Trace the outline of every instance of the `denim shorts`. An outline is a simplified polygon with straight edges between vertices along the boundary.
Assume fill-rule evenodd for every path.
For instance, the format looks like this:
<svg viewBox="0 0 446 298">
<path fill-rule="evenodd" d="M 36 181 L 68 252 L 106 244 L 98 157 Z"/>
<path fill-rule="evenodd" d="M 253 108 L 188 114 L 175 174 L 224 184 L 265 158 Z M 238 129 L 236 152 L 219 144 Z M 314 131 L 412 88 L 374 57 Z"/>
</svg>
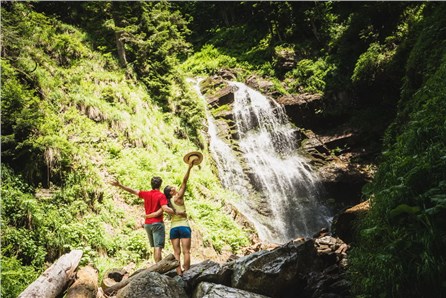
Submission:
<svg viewBox="0 0 446 298">
<path fill-rule="evenodd" d="M 171 227 L 170 234 L 170 239 L 180 239 L 191 238 L 191 228 L 187 226 L 180 226 L 172 228 Z"/>
<path fill-rule="evenodd" d="M 155 223 L 151 224 L 145 224 L 144 227 L 147 233 L 151 247 L 159 247 L 164 248 L 165 242 L 165 228 L 164 223 Z"/>
</svg>

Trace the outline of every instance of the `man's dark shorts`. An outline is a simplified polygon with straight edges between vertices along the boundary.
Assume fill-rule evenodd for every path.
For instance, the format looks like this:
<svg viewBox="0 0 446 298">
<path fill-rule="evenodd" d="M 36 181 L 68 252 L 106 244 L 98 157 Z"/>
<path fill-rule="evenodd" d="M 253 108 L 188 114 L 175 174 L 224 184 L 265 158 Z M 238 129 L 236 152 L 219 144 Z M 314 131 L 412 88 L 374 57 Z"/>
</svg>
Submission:
<svg viewBox="0 0 446 298">
<path fill-rule="evenodd" d="M 151 247 L 157 247 L 164 248 L 165 242 L 165 228 L 164 223 L 155 223 L 151 224 L 145 224 L 144 227 L 147 233 Z"/>
</svg>

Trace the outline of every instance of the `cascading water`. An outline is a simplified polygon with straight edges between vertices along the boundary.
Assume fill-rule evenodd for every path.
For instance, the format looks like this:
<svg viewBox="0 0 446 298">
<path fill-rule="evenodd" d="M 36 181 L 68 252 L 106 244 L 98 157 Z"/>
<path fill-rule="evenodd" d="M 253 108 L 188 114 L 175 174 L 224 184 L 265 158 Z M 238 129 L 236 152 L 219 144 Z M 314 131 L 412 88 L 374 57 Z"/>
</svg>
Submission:
<svg viewBox="0 0 446 298">
<path fill-rule="evenodd" d="M 282 243 L 298 237 L 309 237 L 322 228 L 329 225 L 330 218 L 327 210 L 318 200 L 320 196 L 317 177 L 313 173 L 306 160 L 297 153 L 296 129 L 290 124 L 282 106 L 271 100 L 254 90 L 241 83 L 230 82 L 236 89 L 232 112 L 237 130 L 238 150 L 236 151 L 218 136 L 215 120 L 208 114 L 210 145 L 210 150 L 217 165 L 222 183 L 225 187 L 239 194 L 241 198 L 235 203 L 240 212 L 253 223 L 262 241 Z"/>
</svg>

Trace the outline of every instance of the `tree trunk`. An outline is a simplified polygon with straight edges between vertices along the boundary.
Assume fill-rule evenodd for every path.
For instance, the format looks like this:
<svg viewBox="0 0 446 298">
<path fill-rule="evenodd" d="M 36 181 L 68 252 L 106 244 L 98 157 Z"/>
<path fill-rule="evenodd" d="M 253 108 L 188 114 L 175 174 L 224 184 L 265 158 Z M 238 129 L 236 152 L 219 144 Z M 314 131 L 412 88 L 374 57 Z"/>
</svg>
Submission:
<svg viewBox="0 0 446 298">
<path fill-rule="evenodd" d="M 96 298 L 98 291 L 98 273 L 92 266 L 87 266 L 82 268 L 78 271 L 76 275 L 77 279 L 70 287 L 67 292 L 65 298 Z"/>
<path fill-rule="evenodd" d="M 81 250 L 74 250 L 69 253 L 63 255 L 54 263 L 36 280 L 27 287 L 17 298 L 39 298 L 37 297 L 53 298 L 60 294 L 64 289 L 69 281 L 72 277 L 78 265 L 83 253 Z"/>
<path fill-rule="evenodd" d="M 312 31 L 315 37 L 319 42 L 320 40 L 320 39 L 317 28 L 314 21 L 311 18 L 311 21 Z"/>
<path fill-rule="evenodd" d="M 227 12 L 225 8 L 220 7 L 220 13 L 226 26 L 230 26 L 230 24 Z"/>
<path fill-rule="evenodd" d="M 104 290 L 105 295 L 110 295 L 117 292 L 120 289 L 124 287 L 132 281 L 135 277 L 139 275 L 143 272 L 153 272 L 164 273 L 170 270 L 175 268 L 179 265 L 179 261 L 175 259 L 174 254 L 170 254 L 157 263 L 146 269 L 136 271 L 135 273 L 128 278 L 123 280 Z"/>
<path fill-rule="evenodd" d="M 121 39 L 122 33 L 121 31 L 117 31 L 116 33 L 115 31 L 115 36 L 118 54 L 119 62 L 120 64 L 124 69 L 127 65 L 126 54 L 124 44 L 122 40 Z"/>
</svg>

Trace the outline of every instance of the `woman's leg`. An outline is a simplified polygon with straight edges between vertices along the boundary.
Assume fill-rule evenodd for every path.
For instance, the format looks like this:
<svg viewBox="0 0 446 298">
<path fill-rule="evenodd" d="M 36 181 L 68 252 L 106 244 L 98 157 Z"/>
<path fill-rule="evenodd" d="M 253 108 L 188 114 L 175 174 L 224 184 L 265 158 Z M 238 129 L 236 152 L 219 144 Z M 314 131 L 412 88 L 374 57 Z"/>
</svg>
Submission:
<svg viewBox="0 0 446 298">
<path fill-rule="evenodd" d="M 181 241 L 182 250 L 184 263 L 184 271 L 187 271 L 190 267 L 191 259 L 190 254 L 191 242 L 191 238 L 182 238 Z"/>
<path fill-rule="evenodd" d="M 181 253 L 180 240 L 179 238 L 173 238 L 175 239 L 171 239 L 172 246 L 174 251 L 174 255 L 176 259 L 179 263 L 180 264 L 176 269 L 176 271 L 178 275 L 182 275 L 181 263 L 180 256 Z"/>
</svg>

